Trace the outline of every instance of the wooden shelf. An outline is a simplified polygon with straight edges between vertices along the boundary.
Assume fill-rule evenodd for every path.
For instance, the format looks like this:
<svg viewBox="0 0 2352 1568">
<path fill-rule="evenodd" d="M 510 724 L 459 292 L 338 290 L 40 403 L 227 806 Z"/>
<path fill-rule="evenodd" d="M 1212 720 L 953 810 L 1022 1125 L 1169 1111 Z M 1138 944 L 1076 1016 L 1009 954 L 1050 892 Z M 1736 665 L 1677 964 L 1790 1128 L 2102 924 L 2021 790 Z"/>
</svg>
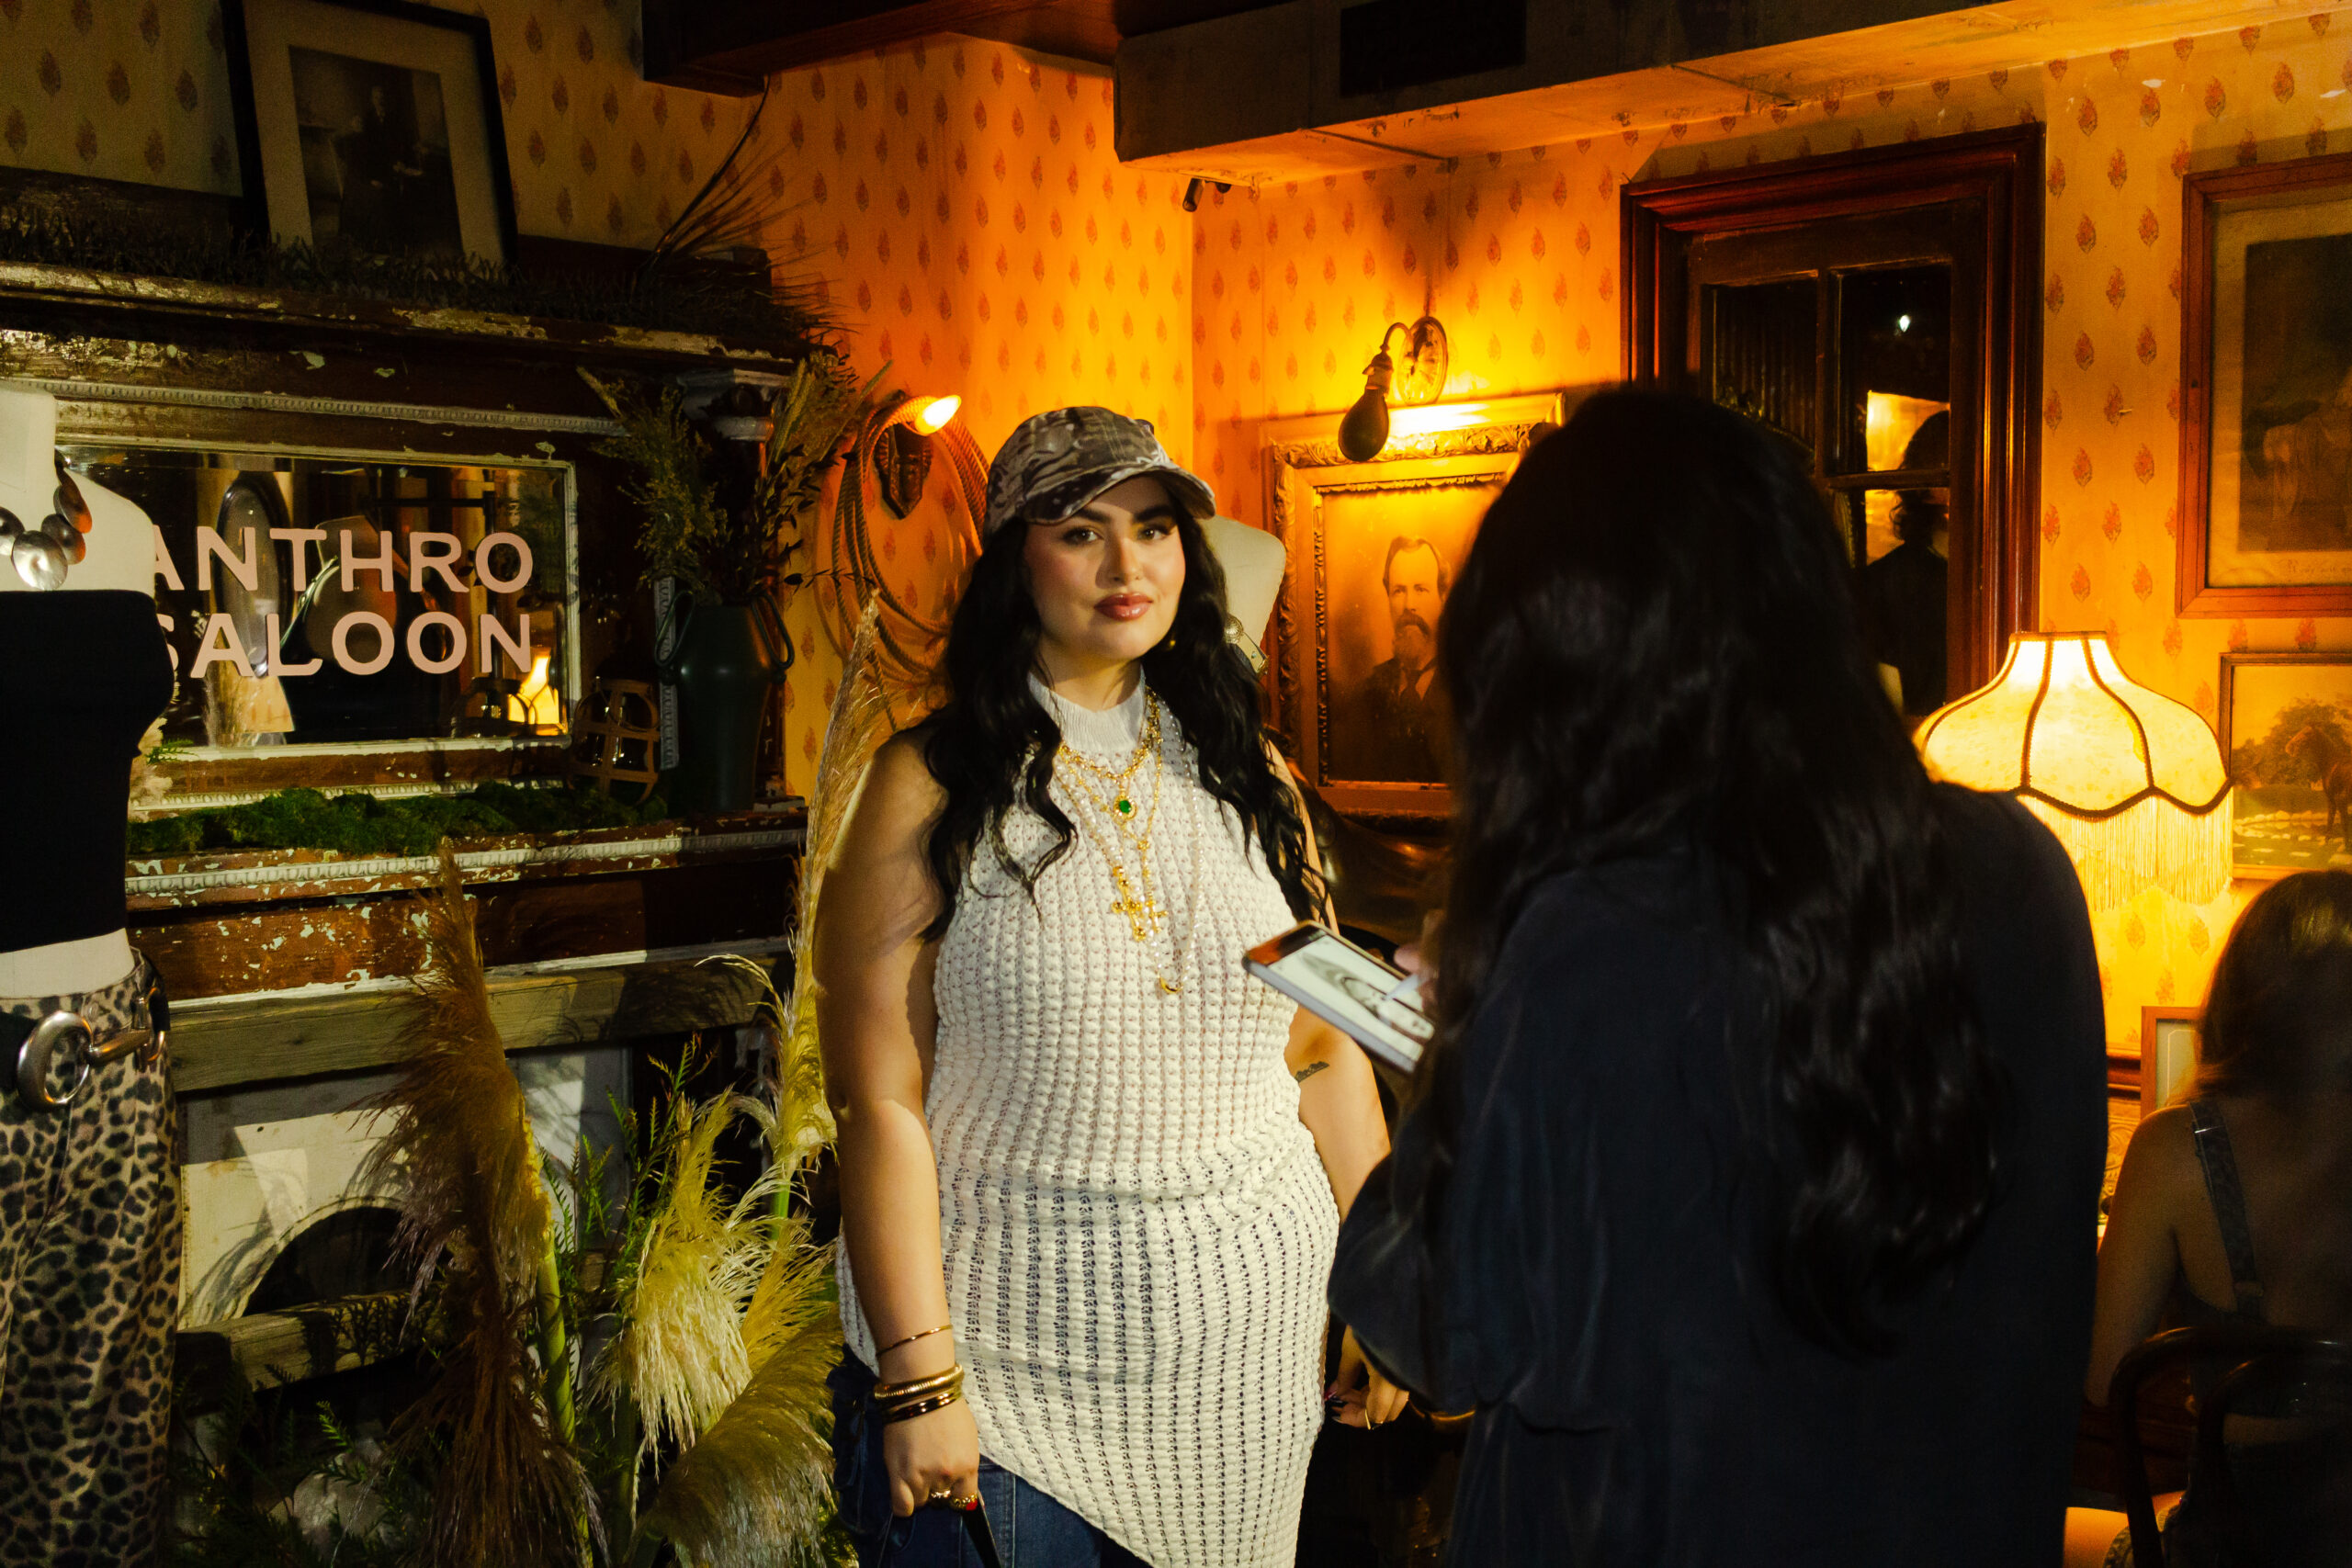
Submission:
<svg viewBox="0 0 2352 1568">
<path fill-rule="evenodd" d="M 169 1047 L 174 1090 L 184 1094 L 391 1066 L 404 1056 L 403 1034 L 413 1016 L 405 984 L 332 995 L 247 997 L 175 1003 Z M 492 1016 L 509 1053 L 599 1044 L 633 1036 L 736 1026 L 751 1021 L 760 989 L 741 969 L 684 958 L 654 958 L 530 973 L 492 973 L 490 985 Z M 779 942 L 736 944 L 788 986 L 790 970 L 776 956 Z"/>
</svg>

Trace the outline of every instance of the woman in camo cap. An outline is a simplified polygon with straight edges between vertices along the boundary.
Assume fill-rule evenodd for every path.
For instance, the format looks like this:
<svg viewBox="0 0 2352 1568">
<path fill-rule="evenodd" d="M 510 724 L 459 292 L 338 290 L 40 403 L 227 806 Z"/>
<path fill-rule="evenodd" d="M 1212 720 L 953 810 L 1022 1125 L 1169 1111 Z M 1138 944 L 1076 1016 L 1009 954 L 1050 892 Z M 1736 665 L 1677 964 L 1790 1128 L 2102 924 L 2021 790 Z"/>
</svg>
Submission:
<svg viewBox="0 0 2352 1568">
<path fill-rule="evenodd" d="M 1020 1568 L 1289 1568 L 1309 1454 L 1324 1414 L 1325 1291 L 1339 1218 L 1387 1145 L 1371 1069 L 1354 1044 L 1244 974 L 1245 949 L 1324 910 L 1322 884 L 1295 788 L 1263 739 L 1257 679 L 1229 636 L 1224 573 L 1202 530 L 1215 505 L 1210 487 L 1170 459 L 1147 422 L 1085 406 L 1031 417 L 993 461 L 982 550 L 947 637 L 944 706 L 880 752 L 827 884 L 815 949 L 828 1090 L 839 1120 L 843 1206 L 842 1317 L 851 1350 L 834 1377 L 842 1516 L 867 1565 L 956 1563 L 975 1496 Z M 1403 1396 L 1368 1373 L 1348 1342 L 1340 1403 L 1385 1421 Z"/>
</svg>

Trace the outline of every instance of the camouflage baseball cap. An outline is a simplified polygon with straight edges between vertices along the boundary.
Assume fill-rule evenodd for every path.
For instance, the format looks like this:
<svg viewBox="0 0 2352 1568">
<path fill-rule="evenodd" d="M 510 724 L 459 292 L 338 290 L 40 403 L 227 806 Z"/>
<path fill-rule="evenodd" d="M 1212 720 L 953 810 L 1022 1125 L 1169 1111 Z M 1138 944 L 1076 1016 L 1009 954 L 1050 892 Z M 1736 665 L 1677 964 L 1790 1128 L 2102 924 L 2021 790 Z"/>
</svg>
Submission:
<svg viewBox="0 0 2352 1568">
<path fill-rule="evenodd" d="M 1172 499 L 1201 519 L 1215 514 L 1215 495 L 1205 481 L 1174 463 L 1158 439 L 1152 423 L 1100 407 L 1080 406 L 1051 410 L 1024 420 L 1008 437 L 991 462 L 984 534 L 990 535 L 1012 519 L 1054 523 L 1071 515 L 1118 483 L 1141 475 L 1158 475 L 1166 482 Z"/>
</svg>

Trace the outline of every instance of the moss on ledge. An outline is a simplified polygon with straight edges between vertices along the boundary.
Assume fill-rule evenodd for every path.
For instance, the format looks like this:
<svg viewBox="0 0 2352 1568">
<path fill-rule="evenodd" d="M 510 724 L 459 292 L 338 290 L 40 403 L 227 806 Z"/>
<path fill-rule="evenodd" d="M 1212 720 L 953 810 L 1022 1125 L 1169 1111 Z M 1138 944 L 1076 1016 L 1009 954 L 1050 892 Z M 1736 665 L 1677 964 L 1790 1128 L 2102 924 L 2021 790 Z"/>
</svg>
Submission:
<svg viewBox="0 0 2352 1568">
<path fill-rule="evenodd" d="M 444 836 L 458 840 L 636 826 L 662 820 L 668 809 L 658 795 L 638 807 L 586 788 L 534 789 L 491 782 L 463 794 L 384 800 L 360 792 L 334 795 L 309 787 L 284 790 L 240 806 L 201 809 L 128 826 L 127 852 L 134 860 L 209 852 L 311 849 L 356 855 L 412 856 L 431 854 Z"/>
</svg>

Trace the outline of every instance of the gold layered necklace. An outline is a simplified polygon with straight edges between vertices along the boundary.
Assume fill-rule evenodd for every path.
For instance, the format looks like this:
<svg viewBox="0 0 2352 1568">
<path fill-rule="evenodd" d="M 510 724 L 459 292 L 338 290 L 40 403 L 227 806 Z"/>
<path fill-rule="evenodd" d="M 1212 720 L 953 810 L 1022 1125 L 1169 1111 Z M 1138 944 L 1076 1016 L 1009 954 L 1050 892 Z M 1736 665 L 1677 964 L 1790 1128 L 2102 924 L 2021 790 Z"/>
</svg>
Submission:
<svg viewBox="0 0 2352 1568">
<path fill-rule="evenodd" d="M 1149 861 L 1150 840 L 1159 804 L 1161 722 L 1156 696 L 1147 692 L 1145 719 L 1136 752 L 1123 768 L 1114 771 L 1081 755 L 1063 740 L 1057 754 L 1057 764 L 1068 763 L 1067 779 L 1078 797 L 1093 809 L 1080 815 L 1108 863 L 1119 897 L 1110 908 L 1128 919 L 1133 939 L 1139 943 L 1148 941 L 1167 916 L 1156 897 Z M 1139 805 L 1137 782 L 1148 763 L 1150 775 L 1148 807 Z"/>
<path fill-rule="evenodd" d="M 1157 696 L 1147 690 L 1144 723 L 1136 750 L 1125 766 L 1114 770 L 1084 757 L 1064 741 L 1057 752 L 1057 773 L 1084 808 L 1077 814 L 1109 867 L 1117 896 L 1109 908 L 1126 919 L 1133 942 L 1147 944 L 1170 919 L 1160 900 L 1150 856 L 1164 781 L 1161 714 Z M 1170 927 L 1170 966 L 1157 976 L 1160 991 L 1170 996 L 1181 993 L 1182 958 Z"/>
</svg>

